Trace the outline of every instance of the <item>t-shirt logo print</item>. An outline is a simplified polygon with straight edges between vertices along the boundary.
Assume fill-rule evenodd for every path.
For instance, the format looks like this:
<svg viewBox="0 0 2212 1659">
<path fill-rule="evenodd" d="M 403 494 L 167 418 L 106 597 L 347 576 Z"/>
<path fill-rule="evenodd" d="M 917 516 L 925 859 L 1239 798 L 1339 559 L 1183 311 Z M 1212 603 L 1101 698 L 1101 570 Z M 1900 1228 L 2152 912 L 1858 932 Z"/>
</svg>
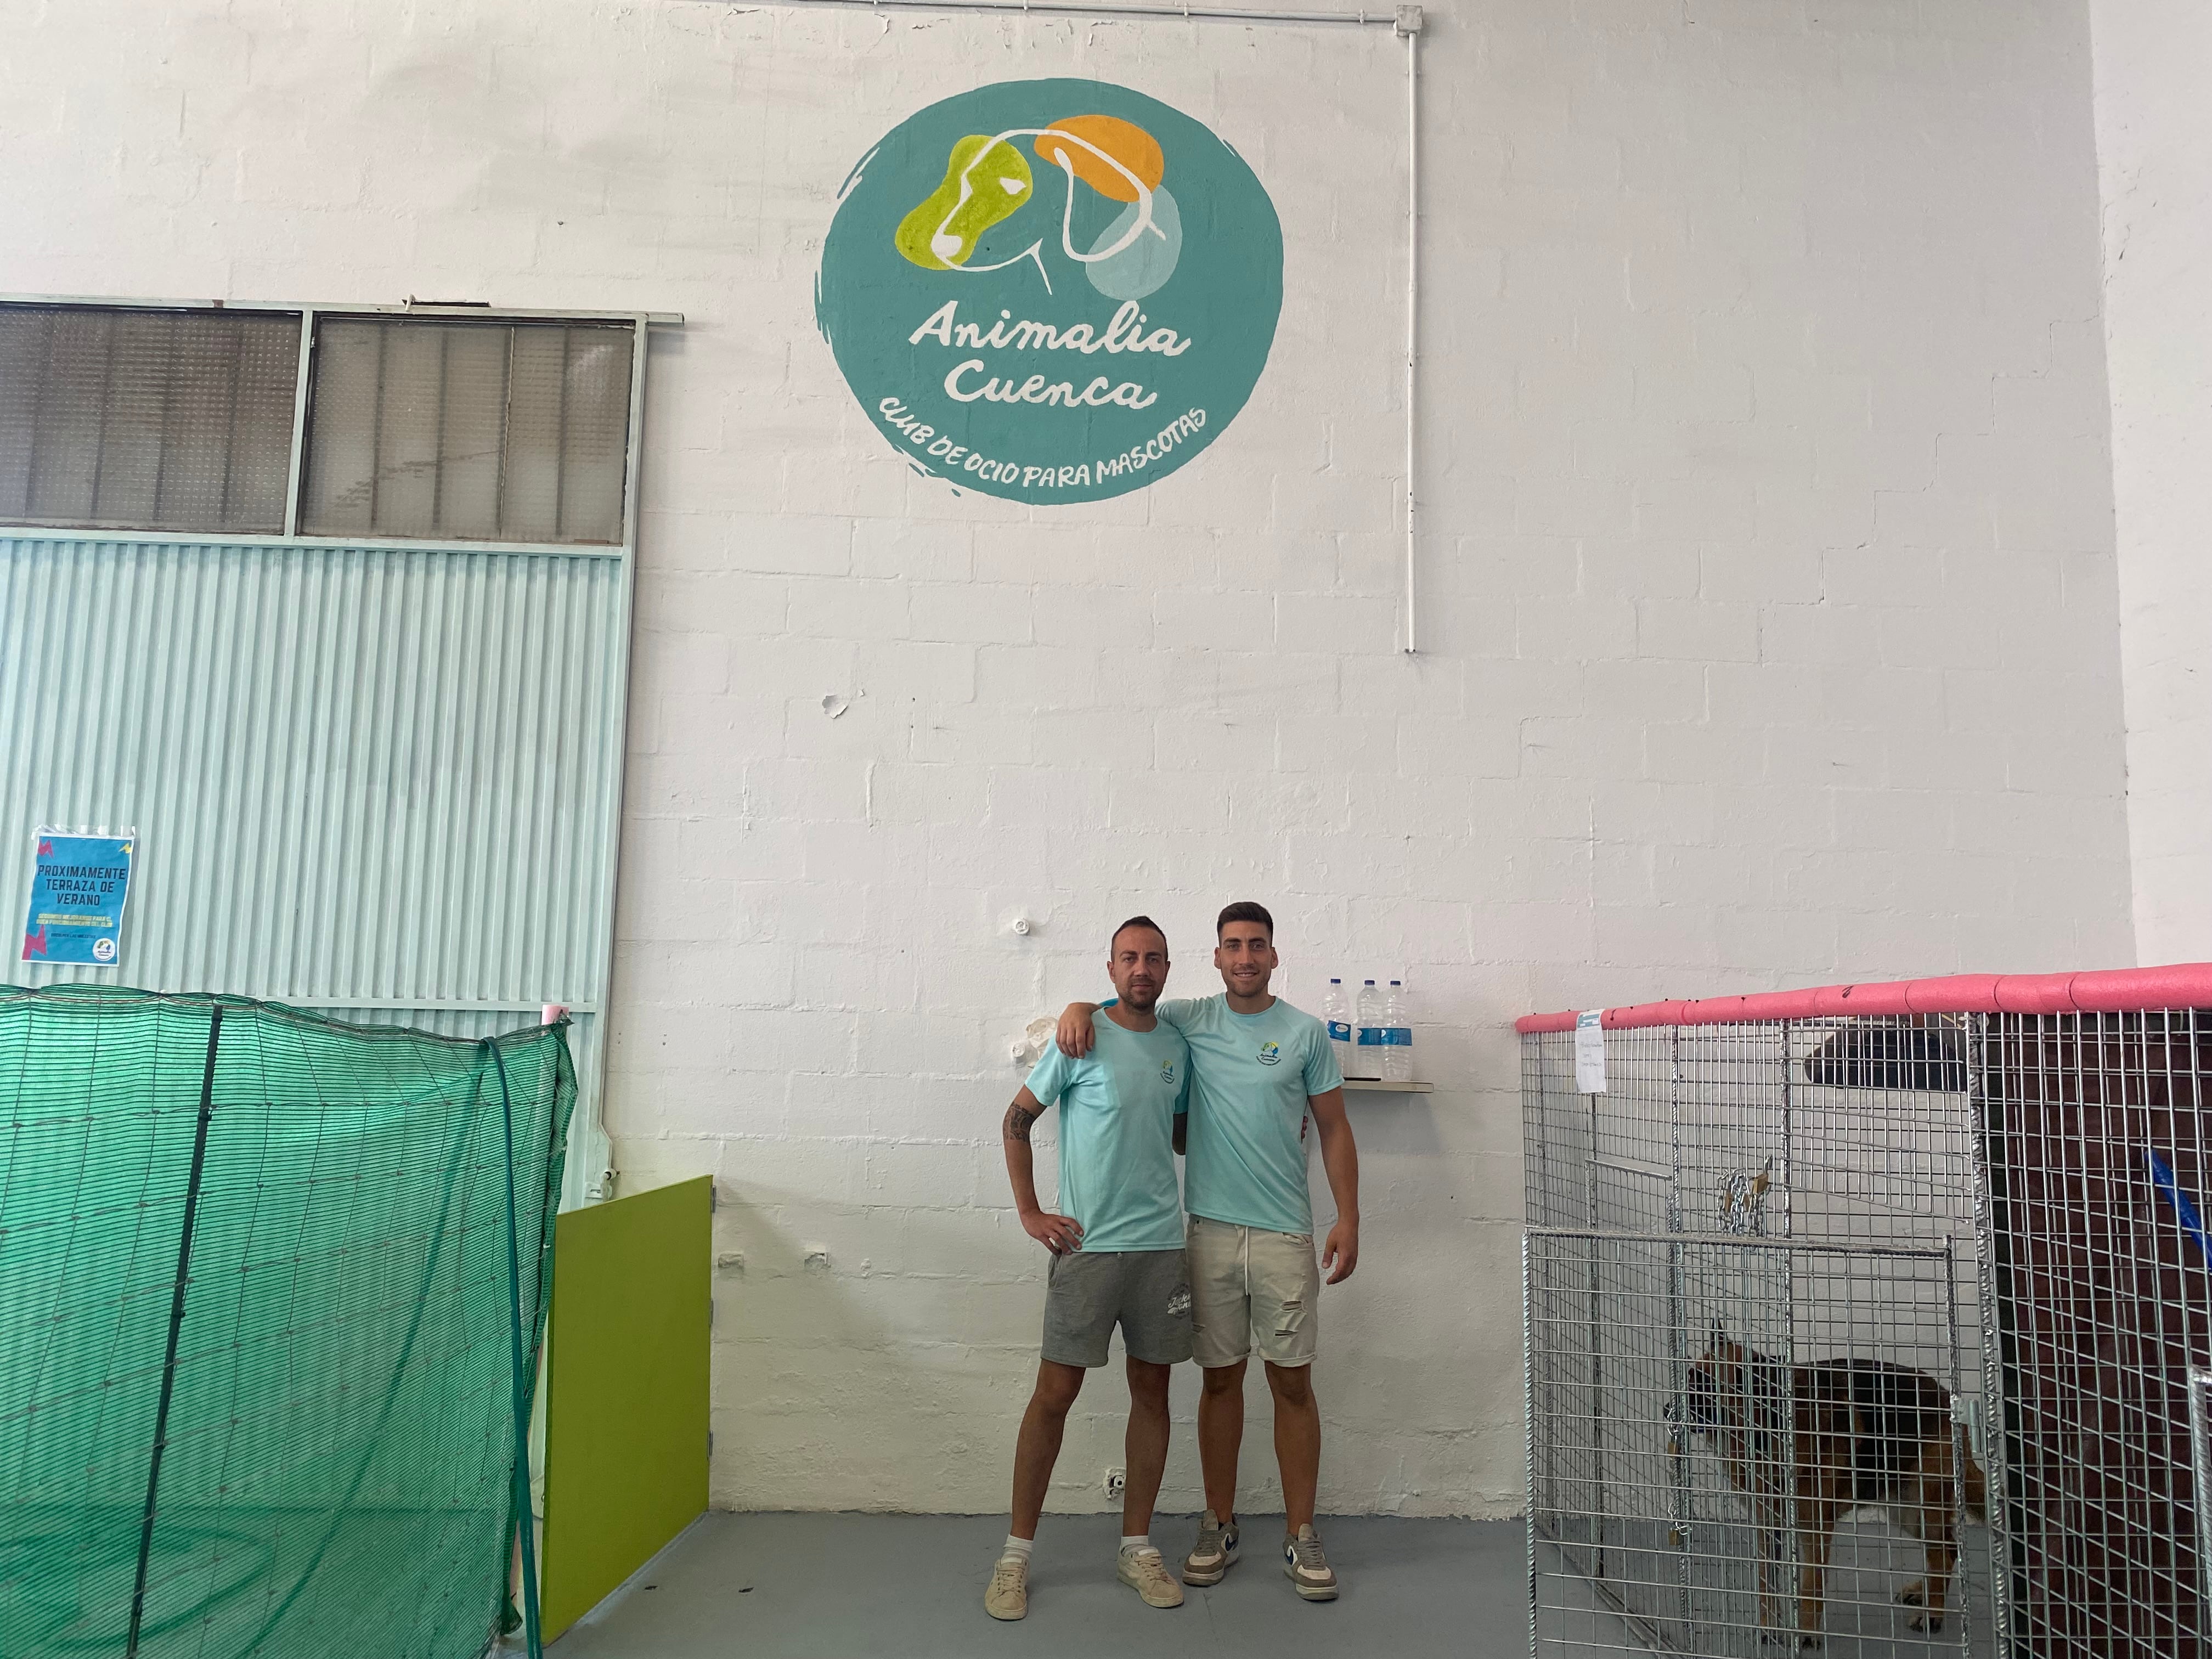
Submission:
<svg viewBox="0 0 2212 1659">
<path fill-rule="evenodd" d="M 1261 1044 L 1257 1055 L 1260 1063 L 1267 1066 L 1273 1066 L 1280 1060 L 1279 1043 L 1271 1041 Z"/>
<path fill-rule="evenodd" d="M 1163 1064 L 1160 1075 L 1163 1084 L 1171 1086 L 1175 1084 L 1175 1068 L 1172 1061 Z"/>
</svg>

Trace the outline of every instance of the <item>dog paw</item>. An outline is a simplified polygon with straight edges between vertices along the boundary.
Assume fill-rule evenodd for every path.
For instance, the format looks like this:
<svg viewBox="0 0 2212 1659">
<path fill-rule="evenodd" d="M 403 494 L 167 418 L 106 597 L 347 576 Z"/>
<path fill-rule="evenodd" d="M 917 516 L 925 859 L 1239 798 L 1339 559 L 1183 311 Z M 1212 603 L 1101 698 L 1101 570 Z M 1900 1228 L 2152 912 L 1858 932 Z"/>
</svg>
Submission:
<svg viewBox="0 0 2212 1659">
<path fill-rule="evenodd" d="M 1908 1620 L 1908 1627 L 1916 1632 L 1921 1632 L 1929 1634 L 1940 1634 L 1943 1625 L 1943 1619 L 1942 1614 L 1923 1614 Z"/>
<path fill-rule="evenodd" d="M 1923 1605 L 1926 1597 L 1923 1583 L 1915 1581 L 1899 1592 L 1897 1599 L 1903 1605 L 1916 1607 Z"/>
<path fill-rule="evenodd" d="M 1823 1645 L 1822 1633 L 1815 1632 L 1792 1632 L 1769 1628 L 1760 1630 L 1759 1639 L 1762 1649 L 1770 1645 L 1808 1650 L 1819 1650 Z"/>
</svg>

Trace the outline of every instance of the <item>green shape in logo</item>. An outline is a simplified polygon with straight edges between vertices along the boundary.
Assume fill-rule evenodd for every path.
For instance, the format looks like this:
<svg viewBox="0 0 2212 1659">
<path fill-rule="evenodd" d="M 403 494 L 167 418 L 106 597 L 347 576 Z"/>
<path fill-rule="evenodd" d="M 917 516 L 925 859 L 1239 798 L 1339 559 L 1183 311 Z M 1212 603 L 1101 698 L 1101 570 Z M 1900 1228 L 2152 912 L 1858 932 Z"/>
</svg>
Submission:
<svg viewBox="0 0 2212 1659">
<path fill-rule="evenodd" d="M 898 125 L 853 170 L 825 241 L 817 288 L 817 319 L 848 384 L 878 428 L 920 471 L 990 495 L 1042 505 L 1101 500 L 1141 487 L 1187 463 L 1217 436 L 1244 405 L 1267 362 L 1281 306 L 1282 236 L 1273 204 L 1244 161 L 1201 124 L 1131 89 L 1090 80 L 1033 80 L 986 86 L 927 107 Z"/>
</svg>

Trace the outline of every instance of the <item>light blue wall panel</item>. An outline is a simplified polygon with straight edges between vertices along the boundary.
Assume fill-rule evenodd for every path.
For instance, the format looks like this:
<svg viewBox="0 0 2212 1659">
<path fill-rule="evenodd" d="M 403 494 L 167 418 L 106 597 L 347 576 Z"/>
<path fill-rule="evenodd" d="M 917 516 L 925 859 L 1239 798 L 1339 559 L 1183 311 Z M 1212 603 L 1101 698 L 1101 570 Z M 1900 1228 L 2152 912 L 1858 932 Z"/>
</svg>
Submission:
<svg viewBox="0 0 2212 1659">
<path fill-rule="evenodd" d="M 227 546 L 0 538 L 0 884 L 9 958 L 0 979 L 27 985 L 95 979 L 167 990 L 217 990 L 344 1011 L 347 1017 L 479 1032 L 516 1025 L 547 1000 L 579 1005 L 579 1074 L 594 1082 L 622 771 L 626 564 L 620 557 Z M 18 961 L 37 827 L 134 829 L 137 862 L 117 969 L 46 966 Z"/>
</svg>

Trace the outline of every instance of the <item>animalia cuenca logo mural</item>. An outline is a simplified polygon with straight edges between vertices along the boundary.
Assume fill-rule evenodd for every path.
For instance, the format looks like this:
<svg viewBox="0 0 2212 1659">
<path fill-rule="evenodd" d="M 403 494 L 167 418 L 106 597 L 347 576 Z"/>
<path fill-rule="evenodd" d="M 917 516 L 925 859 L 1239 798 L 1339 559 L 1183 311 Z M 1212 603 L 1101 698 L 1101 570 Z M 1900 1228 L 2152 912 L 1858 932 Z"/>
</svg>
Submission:
<svg viewBox="0 0 2212 1659">
<path fill-rule="evenodd" d="M 1281 306 L 1282 236 L 1273 204 L 1249 166 L 1218 137 L 1194 119 L 1128 88 L 1088 80 L 1036 80 L 989 85 L 933 105 L 903 121 L 864 156 L 848 180 L 824 245 L 817 290 L 817 319 L 848 384 L 877 427 L 920 471 L 989 495 L 1041 505 L 1101 500 L 1145 486 L 1187 463 L 1218 436 L 1248 400 L 1265 366 Z"/>
</svg>

